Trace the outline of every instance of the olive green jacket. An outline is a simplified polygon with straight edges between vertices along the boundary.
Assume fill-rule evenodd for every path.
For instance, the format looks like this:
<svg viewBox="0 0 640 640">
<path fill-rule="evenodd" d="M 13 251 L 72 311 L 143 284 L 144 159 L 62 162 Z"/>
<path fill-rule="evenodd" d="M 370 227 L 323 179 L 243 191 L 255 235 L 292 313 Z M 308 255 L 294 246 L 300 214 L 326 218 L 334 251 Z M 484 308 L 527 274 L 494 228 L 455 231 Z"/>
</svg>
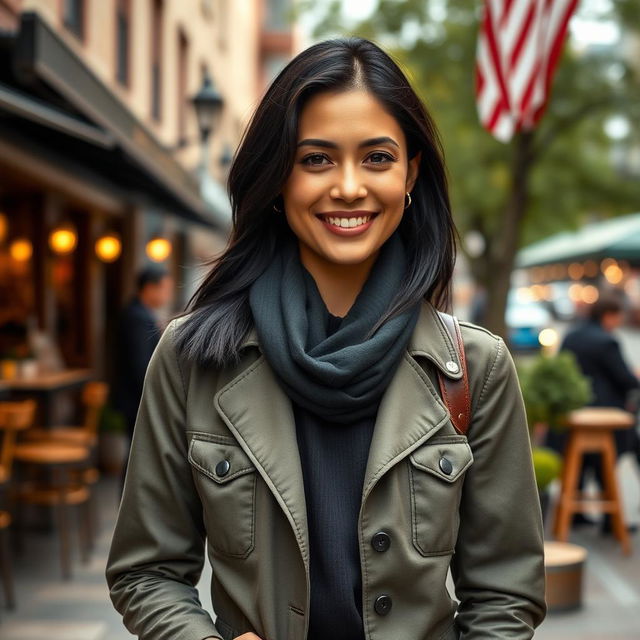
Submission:
<svg viewBox="0 0 640 640">
<path fill-rule="evenodd" d="M 309 621 L 309 542 L 303 481 L 291 404 L 262 354 L 254 329 L 244 341 L 239 365 L 222 370 L 206 369 L 184 361 L 173 346 L 176 320 L 167 328 L 149 364 L 136 425 L 123 497 L 106 570 L 111 597 L 127 628 L 144 640 L 201 640 L 209 635 L 227 640 L 250 630 L 265 640 L 305 640 Z M 367 465 L 358 522 L 364 627 L 367 640 L 526 640 L 545 617 L 542 521 L 524 409 L 513 360 L 502 339 L 477 325 L 461 321 L 472 395 L 472 419 L 467 437 L 456 432 L 438 390 L 436 370 L 455 379 L 462 375 L 445 366 L 451 360 L 460 364 L 451 339 L 432 305 L 424 301 L 414 333 L 379 407 Z M 205 541 L 212 572 L 211 597 L 217 618 L 215 624 L 200 604 L 195 586 L 203 569 Z M 373 547 L 371 537 L 384 530 L 392 541 L 384 552 Z M 458 603 L 450 596 L 445 583 L 450 567 Z M 391 608 L 374 605 L 380 595 L 390 596 Z"/>
</svg>

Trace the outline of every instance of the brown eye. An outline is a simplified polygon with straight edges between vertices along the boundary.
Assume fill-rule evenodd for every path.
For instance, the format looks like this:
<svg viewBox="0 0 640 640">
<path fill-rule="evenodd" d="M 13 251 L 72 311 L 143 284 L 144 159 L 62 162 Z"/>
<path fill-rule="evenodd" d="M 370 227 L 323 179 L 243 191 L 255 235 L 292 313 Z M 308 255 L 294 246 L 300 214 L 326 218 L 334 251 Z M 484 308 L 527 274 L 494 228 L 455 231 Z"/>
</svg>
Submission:
<svg viewBox="0 0 640 640">
<path fill-rule="evenodd" d="M 305 157 L 301 160 L 301 164 L 309 166 L 322 166 L 322 160 L 329 160 L 325 155 L 316 153 L 317 154 L 311 154 Z"/>
<path fill-rule="evenodd" d="M 369 160 L 373 160 L 373 164 L 382 164 L 386 162 L 391 162 L 395 160 L 391 155 L 386 153 L 380 152 L 374 152 L 369 156 Z"/>
</svg>

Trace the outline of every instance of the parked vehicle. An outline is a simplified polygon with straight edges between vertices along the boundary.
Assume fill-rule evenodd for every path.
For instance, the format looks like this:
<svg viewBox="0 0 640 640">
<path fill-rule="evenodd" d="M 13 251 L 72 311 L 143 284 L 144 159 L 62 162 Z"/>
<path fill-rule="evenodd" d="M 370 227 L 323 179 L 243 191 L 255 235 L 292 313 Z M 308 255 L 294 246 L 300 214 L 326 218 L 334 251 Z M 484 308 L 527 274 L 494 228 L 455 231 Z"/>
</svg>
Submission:
<svg viewBox="0 0 640 640">
<path fill-rule="evenodd" d="M 544 329 L 551 328 L 553 319 L 548 309 L 540 302 L 524 298 L 519 294 L 517 289 L 513 289 L 508 293 L 505 318 L 509 334 L 510 347 L 515 350 L 536 350 L 540 348 L 540 334 Z"/>
</svg>

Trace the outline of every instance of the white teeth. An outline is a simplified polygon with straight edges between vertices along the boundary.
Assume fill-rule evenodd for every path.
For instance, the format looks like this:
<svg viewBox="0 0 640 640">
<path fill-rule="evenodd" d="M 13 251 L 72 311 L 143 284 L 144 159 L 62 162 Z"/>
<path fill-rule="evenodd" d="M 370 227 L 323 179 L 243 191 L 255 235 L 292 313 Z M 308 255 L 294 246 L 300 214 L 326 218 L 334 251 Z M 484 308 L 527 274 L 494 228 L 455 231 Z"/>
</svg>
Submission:
<svg viewBox="0 0 640 640">
<path fill-rule="evenodd" d="M 328 218 L 328 222 L 333 225 L 343 228 L 353 228 L 362 225 L 366 223 L 370 220 L 371 216 L 366 217 L 352 218 L 339 218 L 332 217 Z"/>
</svg>

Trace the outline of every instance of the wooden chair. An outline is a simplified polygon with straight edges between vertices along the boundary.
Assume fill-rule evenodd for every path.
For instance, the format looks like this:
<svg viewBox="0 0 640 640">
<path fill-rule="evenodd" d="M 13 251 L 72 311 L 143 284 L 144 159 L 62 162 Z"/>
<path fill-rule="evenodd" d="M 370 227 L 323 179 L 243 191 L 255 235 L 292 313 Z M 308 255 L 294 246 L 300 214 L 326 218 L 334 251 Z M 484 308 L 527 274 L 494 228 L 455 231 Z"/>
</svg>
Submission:
<svg viewBox="0 0 640 640">
<path fill-rule="evenodd" d="M 35 400 L 30 399 L 19 402 L 0 402 L 0 488 L 6 489 L 11 477 L 15 446 L 17 432 L 29 428 L 33 423 L 35 416 L 37 405 Z M 8 608 L 15 609 L 15 594 L 11 566 L 11 558 L 9 549 L 8 532 L 12 521 L 10 512 L 6 509 L 0 509 L 0 572 Z"/>
<path fill-rule="evenodd" d="M 588 506 L 596 504 L 602 512 L 611 514 L 613 532 L 620 543 L 625 554 L 631 554 L 631 543 L 623 516 L 622 505 L 616 477 L 616 447 L 613 431 L 617 429 L 628 428 L 635 424 L 635 415 L 616 408 L 602 407 L 586 407 L 569 413 L 566 422 L 569 434 L 565 450 L 560 495 L 557 503 L 553 531 L 556 539 L 563 542 L 567 541 L 573 513 L 583 513 Z M 582 458 L 585 453 L 600 453 L 602 458 L 602 470 L 604 490 L 594 497 L 590 498 L 577 490 L 581 467 Z"/>
<path fill-rule="evenodd" d="M 109 392 L 109 387 L 106 383 L 95 381 L 84 384 L 81 397 L 84 410 L 83 424 L 79 426 L 55 426 L 49 429 L 31 429 L 26 435 L 29 441 L 45 443 L 62 443 L 72 445 L 77 445 L 88 448 L 90 452 L 90 459 L 88 464 L 73 471 L 76 475 L 76 482 L 91 486 L 95 485 L 100 477 L 97 465 L 97 450 L 98 428 L 101 412 L 107 400 Z M 91 491 L 89 508 L 91 520 L 90 530 L 95 533 L 98 529 L 98 509 Z M 89 541 L 89 546 L 93 545 L 93 535 Z"/>
<path fill-rule="evenodd" d="M 88 468 L 90 464 L 90 451 L 88 447 L 54 440 L 44 441 L 35 440 L 16 444 L 13 458 L 21 464 L 22 470 L 30 476 L 19 483 L 16 489 L 16 499 L 21 503 L 53 507 L 57 515 L 60 540 L 60 557 L 63 577 L 67 579 L 71 577 L 71 544 L 68 507 L 74 505 L 78 507 L 81 560 L 88 561 L 92 535 L 90 509 L 89 503 L 91 494 L 90 488 L 83 480 L 81 471 Z"/>
</svg>

